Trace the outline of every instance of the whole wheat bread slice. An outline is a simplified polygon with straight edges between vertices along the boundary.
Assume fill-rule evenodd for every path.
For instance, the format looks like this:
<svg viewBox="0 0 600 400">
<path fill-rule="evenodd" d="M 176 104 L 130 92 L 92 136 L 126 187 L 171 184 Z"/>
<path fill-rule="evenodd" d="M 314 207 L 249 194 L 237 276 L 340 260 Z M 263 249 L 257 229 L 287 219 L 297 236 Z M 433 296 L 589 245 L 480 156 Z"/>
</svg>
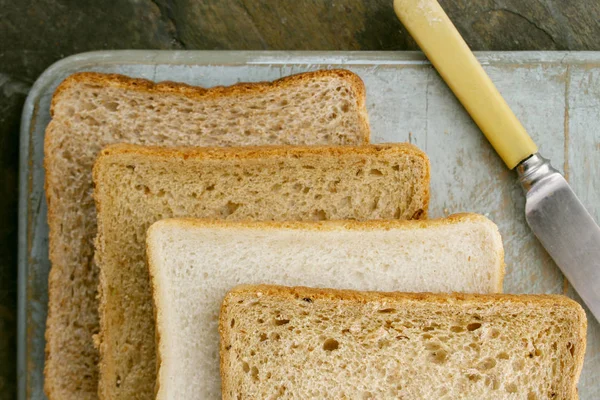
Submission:
<svg viewBox="0 0 600 400">
<path fill-rule="evenodd" d="M 228 290 L 241 283 L 262 283 L 341 288 L 345 289 L 493 293 L 501 292 L 504 267 L 502 242 L 496 225 L 481 215 L 460 214 L 443 219 L 423 221 L 388 221 L 256 222 L 227 222 L 181 219 L 162 220 L 152 225 L 147 234 L 147 252 L 156 314 L 158 374 L 157 381 L 157 399 L 220 399 L 217 319 L 221 302 Z"/>
<path fill-rule="evenodd" d="M 156 369 L 153 309 L 148 270 L 145 260 L 145 238 L 148 227 L 158 220 L 170 217 L 194 217 L 235 220 L 409 219 L 425 217 L 429 194 L 429 161 L 423 152 L 408 144 L 389 145 L 314 147 L 207 148 L 173 150 L 133 146 L 113 146 L 103 151 L 94 168 L 95 196 L 98 215 L 98 232 L 95 257 L 100 271 L 100 365 L 99 391 L 101 398 L 147 398 L 153 396 Z"/>
<path fill-rule="evenodd" d="M 45 148 L 46 187 L 50 243 L 49 255 L 52 266 L 49 279 L 49 300 L 46 339 L 45 392 L 52 399 L 97 399 L 97 370 L 98 354 L 92 343 L 92 335 L 98 332 L 97 294 L 98 272 L 93 263 L 93 239 L 96 233 L 96 219 L 92 195 L 92 165 L 99 151 L 108 144 L 119 142 L 173 146 L 214 146 L 276 144 L 365 144 L 369 137 L 364 86 L 358 75 L 342 70 L 312 72 L 284 78 L 272 83 L 254 83 L 208 89 L 167 82 L 156 84 L 145 80 L 94 73 L 81 73 L 68 77 L 58 88 L 52 100 L 52 119 L 46 131 Z"/>
<path fill-rule="evenodd" d="M 580 305 L 567 297 L 555 295 L 448 295 L 364 292 L 270 286 L 244 286 L 231 291 L 224 300 L 220 318 L 223 399 L 262 399 L 275 398 L 298 399 L 372 399 L 395 398 L 408 399 L 490 399 L 498 400 L 521 399 L 577 399 L 576 387 L 582 367 L 586 343 L 586 316 Z"/>
</svg>

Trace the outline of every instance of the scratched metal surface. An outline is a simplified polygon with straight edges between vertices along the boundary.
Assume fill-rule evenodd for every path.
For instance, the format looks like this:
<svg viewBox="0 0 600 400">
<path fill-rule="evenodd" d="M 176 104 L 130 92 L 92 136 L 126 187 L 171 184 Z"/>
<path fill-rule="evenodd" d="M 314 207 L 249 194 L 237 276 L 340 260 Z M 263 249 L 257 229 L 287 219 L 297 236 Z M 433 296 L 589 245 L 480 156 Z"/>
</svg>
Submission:
<svg viewBox="0 0 600 400">
<path fill-rule="evenodd" d="M 43 398 L 44 329 L 46 316 L 48 270 L 46 208 L 43 190 L 43 144 L 44 130 L 49 120 L 49 104 L 53 90 L 64 77 L 76 71 L 90 70 L 119 73 L 156 80 L 175 80 L 203 86 L 228 85 L 240 81 L 271 80 L 297 72 L 337 66 L 350 69 L 362 76 L 367 88 L 367 101 L 374 142 L 412 142 L 428 152 L 432 166 L 430 216 L 435 217 L 463 211 L 483 213 L 497 223 L 504 239 L 507 268 L 504 291 L 512 293 L 564 293 L 578 299 L 555 265 L 527 228 L 523 215 L 524 201 L 514 175 L 508 171 L 451 93 L 420 53 L 403 52 L 194 52 L 120 51 L 88 53 L 71 57 L 56 64 L 43 74 L 32 89 L 24 109 L 21 134 L 19 257 L 19 398 Z M 596 218 L 600 219 L 600 139 L 600 52 L 542 52 L 492 53 L 477 54 L 485 68 L 539 146 L 544 155 L 551 158 L 555 167 L 563 171 L 584 203 Z M 600 325 L 588 314 L 589 324 L 586 360 L 579 388 L 581 399 L 600 399 Z"/>
</svg>

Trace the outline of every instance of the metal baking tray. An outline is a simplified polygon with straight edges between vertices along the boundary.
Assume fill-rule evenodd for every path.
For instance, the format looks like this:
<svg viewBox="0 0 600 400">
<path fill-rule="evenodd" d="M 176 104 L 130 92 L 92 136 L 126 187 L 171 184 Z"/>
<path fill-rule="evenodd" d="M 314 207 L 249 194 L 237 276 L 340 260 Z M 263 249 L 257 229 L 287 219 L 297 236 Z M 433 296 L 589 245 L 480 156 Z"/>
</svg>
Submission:
<svg viewBox="0 0 600 400">
<path fill-rule="evenodd" d="M 420 52 L 271 52 L 167 51 L 102 51 L 72 56 L 58 62 L 45 71 L 34 85 L 26 101 L 22 118 L 20 152 L 18 376 L 19 399 L 43 399 L 44 334 L 47 308 L 48 236 L 44 190 L 43 149 L 44 130 L 50 119 L 49 106 L 53 90 L 68 75 L 82 70 L 117 73 L 158 81 L 169 80 L 204 86 L 227 85 L 242 81 L 272 80 L 290 74 L 323 68 L 340 67 L 352 70 L 361 76 L 367 87 L 367 101 L 374 142 L 412 142 L 428 153 L 432 168 L 430 217 L 437 217 L 456 212 L 467 211 L 483 213 L 497 223 L 504 239 L 507 268 L 505 291 L 509 293 L 564 293 L 579 300 L 558 269 L 530 232 L 524 220 L 524 201 L 514 175 L 506 169 L 469 117 Z M 476 55 L 541 149 L 567 177 L 573 187 L 597 221 L 600 217 L 600 122 L 600 52 L 483 52 Z M 588 312 L 589 325 L 586 360 L 579 386 L 580 399 L 600 399 L 600 326 Z"/>
</svg>

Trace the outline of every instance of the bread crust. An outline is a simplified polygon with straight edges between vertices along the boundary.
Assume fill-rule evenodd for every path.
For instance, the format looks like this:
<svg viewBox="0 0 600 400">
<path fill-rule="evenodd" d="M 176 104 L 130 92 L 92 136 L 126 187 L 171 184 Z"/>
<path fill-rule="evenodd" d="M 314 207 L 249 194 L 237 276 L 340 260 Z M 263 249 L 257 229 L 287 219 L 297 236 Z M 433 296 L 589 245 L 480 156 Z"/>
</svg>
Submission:
<svg viewBox="0 0 600 400">
<path fill-rule="evenodd" d="M 277 297 L 283 302 L 306 298 L 321 300 L 352 302 L 362 304 L 374 302 L 390 303 L 406 301 L 411 302 L 425 302 L 433 304 L 455 304 L 464 306 L 479 305 L 533 304 L 546 308 L 561 307 L 573 309 L 577 315 L 577 336 L 579 340 L 576 346 L 576 352 L 573 356 L 576 367 L 571 380 L 573 384 L 568 390 L 568 399 L 577 399 L 577 384 L 583 365 L 586 346 L 587 330 L 587 320 L 585 312 L 579 303 L 563 295 L 543 294 L 539 295 L 527 294 L 518 295 L 512 294 L 468 294 L 460 293 L 444 294 L 422 293 L 381 292 L 295 287 L 289 287 L 274 285 L 241 285 L 234 288 L 227 293 L 221 306 L 219 322 L 219 333 L 221 338 L 230 336 L 230 326 L 227 322 L 227 310 L 234 297 L 245 296 L 253 297 L 260 296 L 272 296 Z M 223 370 L 229 360 L 229 353 L 226 349 L 223 340 L 220 345 L 220 363 L 223 399 L 228 399 L 227 395 L 230 384 L 227 380 Z"/>
<path fill-rule="evenodd" d="M 401 155 L 410 154 L 421 158 L 426 161 L 427 169 L 426 179 L 430 177 L 429 159 L 425 153 L 416 146 L 408 143 L 385 143 L 383 144 L 372 144 L 360 146 L 352 146 L 348 145 L 342 146 L 288 146 L 282 145 L 264 146 L 228 147 L 190 147 L 168 148 L 157 146 L 146 146 L 127 144 L 118 144 L 110 145 L 102 150 L 96 162 L 96 166 L 103 163 L 105 157 L 132 154 L 146 157 L 167 158 L 176 158 L 184 160 L 193 159 L 228 160 L 266 158 L 276 157 L 297 158 L 309 155 L 327 155 L 331 156 L 356 155 L 368 155 L 385 153 Z"/>
<path fill-rule="evenodd" d="M 308 83 L 317 78 L 338 78 L 347 82 L 357 108 L 361 135 L 364 142 L 369 142 L 370 131 L 366 106 L 366 92 L 364 84 L 358 75 L 344 69 L 332 69 L 301 73 L 284 77 L 272 82 L 241 83 L 230 86 L 218 86 L 209 89 L 170 81 L 155 83 L 146 79 L 132 78 L 117 74 L 106 74 L 94 72 L 81 72 L 69 76 L 58 86 L 51 101 L 50 112 L 53 118 L 58 105 L 73 91 L 83 86 L 101 88 L 113 88 L 159 95 L 164 94 L 176 95 L 192 99 L 210 99 L 222 97 L 241 97 L 283 89 Z M 61 233 L 61 219 L 54 201 L 54 189 L 59 183 L 48 180 L 48 171 L 53 171 L 57 161 L 57 155 L 50 152 L 51 144 L 62 139 L 64 134 L 54 120 L 48 125 L 44 141 L 44 167 L 47 172 L 44 185 L 48 207 L 49 240 L 50 246 L 49 258 L 53 267 L 50 271 L 48 292 L 55 293 L 64 290 L 65 284 L 58 277 L 58 272 L 63 264 L 64 254 L 69 249 L 59 249 Z M 62 398 L 63 394 L 59 390 L 59 386 L 51 372 L 60 361 L 51 359 L 54 355 L 51 346 L 63 332 L 54 326 L 58 324 L 50 306 L 49 307 L 45 334 L 46 344 L 45 348 L 44 385 L 45 394 L 51 399 Z M 61 120 L 66 125 L 70 124 L 68 120 Z M 55 307 L 63 306 L 56 303 Z M 60 379 L 67 380 L 63 375 Z"/>
</svg>

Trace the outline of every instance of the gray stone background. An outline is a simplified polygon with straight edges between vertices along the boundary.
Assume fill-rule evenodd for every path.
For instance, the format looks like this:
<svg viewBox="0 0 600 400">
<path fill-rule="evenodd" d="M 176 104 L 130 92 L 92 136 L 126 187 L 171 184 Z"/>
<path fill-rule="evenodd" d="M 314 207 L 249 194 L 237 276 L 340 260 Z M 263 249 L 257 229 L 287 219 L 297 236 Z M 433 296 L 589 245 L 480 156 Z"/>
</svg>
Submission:
<svg viewBox="0 0 600 400">
<path fill-rule="evenodd" d="M 315 50 L 415 50 L 416 46 L 397 20 L 392 9 L 392 0 L 129 0 L 0 0 L 0 399 L 13 399 L 16 395 L 17 199 L 19 122 L 22 107 L 29 88 L 40 74 L 54 62 L 69 55 L 90 50 L 130 49 Z M 600 0 L 439 0 L 472 49 L 477 50 L 600 50 Z"/>
</svg>

